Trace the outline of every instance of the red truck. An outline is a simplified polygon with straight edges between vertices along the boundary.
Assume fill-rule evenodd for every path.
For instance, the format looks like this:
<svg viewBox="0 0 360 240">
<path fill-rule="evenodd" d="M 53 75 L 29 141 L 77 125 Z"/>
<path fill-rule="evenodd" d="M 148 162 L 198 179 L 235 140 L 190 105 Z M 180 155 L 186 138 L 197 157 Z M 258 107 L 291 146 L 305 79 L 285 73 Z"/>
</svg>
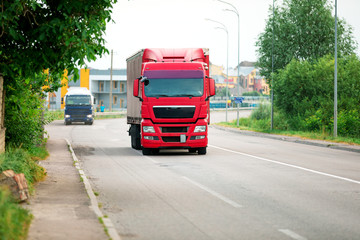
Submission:
<svg viewBox="0 0 360 240">
<path fill-rule="evenodd" d="M 161 149 L 187 149 L 192 153 L 205 154 L 208 142 L 208 124 L 210 124 L 210 108 L 209 98 L 215 95 L 215 81 L 209 77 L 209 49 L 196 48 L 176 49 L 168 49 L 152 48 L 141 50 L 127 59 L 127 122 L 130 126 L 129 133 L 132 149 L 142 149 L 143 155 L 156 154 Z"/>
</svg>

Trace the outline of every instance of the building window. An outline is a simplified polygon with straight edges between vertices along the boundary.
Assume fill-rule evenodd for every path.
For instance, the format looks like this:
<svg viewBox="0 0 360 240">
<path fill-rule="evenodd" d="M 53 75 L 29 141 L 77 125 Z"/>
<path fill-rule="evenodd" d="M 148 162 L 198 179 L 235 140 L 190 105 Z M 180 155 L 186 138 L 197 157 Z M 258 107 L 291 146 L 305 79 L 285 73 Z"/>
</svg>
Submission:
<svg viewBox="0 0 360 240">
<path fill-rule="evenodd" d="M 120 92 L 124 92 L 124 83 L 120 83 Z"/>
<path fill-rule="evenodd" d="M 118 82 L 117 81 L 113 81 L 113 89 L 117 89 L 118 87 Z"/>
<path fill-rule="evenodd" d="M 117 96 L 113 96 L 113 105 L 117 105 L 118 97 Z"/>
<path fill-rule="evenodd" d="M 121 97 L 120 102 L 120 108 L 123 108 L 124 106 L 124 101 Z"/>
<path fill-rule="evenodd" d="M 104 90 L 104 83 L 105 82 L 101 81 L 99 83 L 99 92 L 103 92 Z"/>
</svg>

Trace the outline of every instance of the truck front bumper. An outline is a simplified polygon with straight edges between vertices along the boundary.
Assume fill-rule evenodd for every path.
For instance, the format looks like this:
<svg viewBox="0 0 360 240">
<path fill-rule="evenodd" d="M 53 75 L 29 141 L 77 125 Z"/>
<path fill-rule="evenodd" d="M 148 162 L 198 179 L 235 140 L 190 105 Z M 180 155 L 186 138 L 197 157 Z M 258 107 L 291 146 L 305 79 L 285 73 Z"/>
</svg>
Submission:
<svg viewBox="0 0 360 240">
<path fill-rule="evenodd" d="M 93 123 L 94 119 L 92 115 L 90 116 L 78 116 L 66 115 L 64 119 L 65 123 L 80 122 L 89 123 Z"/>
<path fill-rule="evenodd" d="M 178 148 L 186 149 L 207 147 L 208 141 L 207 135 L 208 133 L 208 122 L 204 119 L 199 119 L 196 123 L 174 124 L 153 124 L 151 120 L 144 119 L 141 124 L 141 145 L 145 148 L 170 149 Z"/>
</svg>

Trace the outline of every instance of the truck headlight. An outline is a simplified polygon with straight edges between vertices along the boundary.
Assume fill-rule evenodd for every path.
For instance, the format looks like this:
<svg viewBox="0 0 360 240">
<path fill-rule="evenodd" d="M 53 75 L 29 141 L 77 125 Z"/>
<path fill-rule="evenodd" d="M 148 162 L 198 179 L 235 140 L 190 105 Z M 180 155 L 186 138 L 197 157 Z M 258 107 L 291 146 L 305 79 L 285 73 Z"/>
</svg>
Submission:
<svg viewBox="0 0 360 240">
<path fill-rule="evenodd" d="M 91 115 L 87 115 L 87 118 L 92 118 L 92 115 L 90 114 Z"/>
<path fill-rule="evenodd" d="M 65 118 L 70 118 L 70 115 L 65 115 Z"/>
<path fill-rule="evenodd" d="M 194 130 L 194 132 L 205 132 L 206 130 L 206 125 L 204 126 L 196 126 Z"/>
<path fill-rule="evenodd" d="M 155 133 L 155 131 L 153 126 L 143 126 L 143 132 L 146 133 Z"/>
</svg>

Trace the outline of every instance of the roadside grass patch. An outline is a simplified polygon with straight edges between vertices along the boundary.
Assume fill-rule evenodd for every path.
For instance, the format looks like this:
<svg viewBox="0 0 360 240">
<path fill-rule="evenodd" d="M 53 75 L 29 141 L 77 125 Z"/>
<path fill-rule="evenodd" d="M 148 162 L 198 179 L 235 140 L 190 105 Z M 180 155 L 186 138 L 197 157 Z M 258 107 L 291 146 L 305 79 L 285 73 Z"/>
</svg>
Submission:
<svg viewBox="0 0 360 240">
<path fill-rule="evenodd" d="M 0 186 L 0 238 L 2 239 L 21 240 L 25 240 L 27 236 L 28 231 L 33 216 L 31 215 L 29 211 L 24 209 L 18 204 L 14 201 L 8 189 L 2 188 Z"/>
<path fill-rule="evenodd" d="M 34 193 L 34 183 L 42 180 L 46 175 L 45 169 L 38 165 L 37 161 L 44 159 L 49 155 L 44 145 L 41 147 L 31 148 L 27 150 L 19 148 L 13 148 L 9 147 L 5 153 L 0 154 L 0 172 L 11 169 L 16 173 L 24 173 L 30 193 Z M 0 187 L 0 239 L 6 239 L 19 240 L 26 239 L 28 231 L 32 218 L 31 214 L 28 210 L 24 209 L 14 200 L 9 191 L 9 190 L 4 187 Z"/>
</svg>

